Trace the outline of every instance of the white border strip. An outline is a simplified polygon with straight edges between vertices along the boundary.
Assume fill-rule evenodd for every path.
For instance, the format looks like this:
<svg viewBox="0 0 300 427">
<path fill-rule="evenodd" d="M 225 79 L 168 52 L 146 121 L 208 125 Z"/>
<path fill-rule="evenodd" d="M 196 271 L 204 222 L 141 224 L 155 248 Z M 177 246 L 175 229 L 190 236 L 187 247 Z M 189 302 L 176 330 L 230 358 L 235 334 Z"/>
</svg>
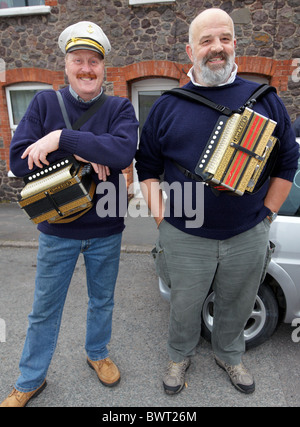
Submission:
<svg viewBox="0 0 300 427">
<path fill-rule="evenodd" d="M 26 6 L 22 7 L 8 8 L 0 9 L 0 17 L 24 16 L 29 15 L 39 15 L 50 14 L 51 12 L 51 7 L 42 5 L 43 6 Z"/>
<path fill-rule="evenodd" d="M 129 0 L 129 5 L 133 6 L 136 5 L 148 4 L 163 3 L 172 3 L 176 1 L 177 0 Z"/>
</svg>

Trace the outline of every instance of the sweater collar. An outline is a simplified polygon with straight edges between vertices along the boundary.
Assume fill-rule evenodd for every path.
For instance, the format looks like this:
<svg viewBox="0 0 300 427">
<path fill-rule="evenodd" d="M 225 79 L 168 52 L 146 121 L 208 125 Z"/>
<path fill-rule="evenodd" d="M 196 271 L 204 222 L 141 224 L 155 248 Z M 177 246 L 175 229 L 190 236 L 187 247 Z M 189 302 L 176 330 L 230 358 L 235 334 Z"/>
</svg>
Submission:
<svg viewBox="0 0 300 427">
<path fill-rule="evenodd" d="M 229 79 L 224 83 L 217 86 L 222 86 L 230 84 L 234 82 L 236 78 L 237 74 L 238 68 L 237 64 L 234 64 L 234 67 Z M 196 86 L 201 87 L 206 87 L 196 82 L 194 78 L 194 65 L 189 71 L 187 75 L 190 79 L 192 83 Z"/>
<path fill-rule="evenodd" d="M 102 95 L 103 89 L 101 88 L 101 93 L 92 99 L 88 101 L 84 101 L 74 90 L 71 86 L 70 84 L 69 86 L 69 91 L 70 93 L 76 100 L 85 104 L 89 104 L 96 101 Z"/>
</svg>

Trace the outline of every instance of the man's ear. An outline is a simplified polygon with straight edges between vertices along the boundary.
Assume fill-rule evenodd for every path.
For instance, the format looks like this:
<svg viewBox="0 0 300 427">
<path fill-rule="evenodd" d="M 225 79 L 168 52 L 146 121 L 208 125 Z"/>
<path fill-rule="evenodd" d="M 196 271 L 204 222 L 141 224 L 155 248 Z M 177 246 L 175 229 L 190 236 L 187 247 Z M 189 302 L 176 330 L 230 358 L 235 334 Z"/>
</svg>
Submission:
<svg viewBox="0 0 300 427">
<path fill-rule="evenodd" d="M 192 63 L 194 62 L 193 59 L 193 55 L 192 48 L 189 44 L 187 45 L 186 46 L 186 50 L 187 54 L 189 57 Z"/>
</svg>

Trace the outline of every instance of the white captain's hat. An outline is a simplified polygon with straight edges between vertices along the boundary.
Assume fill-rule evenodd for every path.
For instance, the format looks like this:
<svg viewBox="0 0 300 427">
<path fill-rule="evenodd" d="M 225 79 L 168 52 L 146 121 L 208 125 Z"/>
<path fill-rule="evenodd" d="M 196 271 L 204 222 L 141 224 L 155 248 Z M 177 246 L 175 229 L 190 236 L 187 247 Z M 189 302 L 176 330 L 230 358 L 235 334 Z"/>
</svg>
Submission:
<svg viewBox="0 0 300 427">
<path fill-rule="evenodd" d="M 109 41 L 107 37 L 101 28 L 97 25 L 92 22 L 86 21 L 82 21 L 68 27 L 63 31 L 59 37 L 58 43 L 60 48 L 64 54 L 77 50 L 82 49 L 87 50 L 91 50 L 101 54 L 104 58 L 111 50 L 111 46 Z"/>
</svg>

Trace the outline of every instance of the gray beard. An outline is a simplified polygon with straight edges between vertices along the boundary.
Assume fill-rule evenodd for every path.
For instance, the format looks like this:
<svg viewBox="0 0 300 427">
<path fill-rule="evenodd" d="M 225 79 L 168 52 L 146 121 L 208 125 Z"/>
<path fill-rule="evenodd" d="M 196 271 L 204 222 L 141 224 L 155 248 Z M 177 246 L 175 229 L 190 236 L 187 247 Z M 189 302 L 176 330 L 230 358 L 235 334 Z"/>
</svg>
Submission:
<svg viewBox="0 0 300 427">
<path fill-rule="evenodd" d="M 206 59 L 204 58 L 200 63 L 196 63 L 194 69 L 195 75 L 197 80 L 206 86 L 217 86 L 226 83 L 230 76 L 234 66 L 235 59 L 235 55 L 231 55 L 233 56 L 228 57 L 225 66 L 219 69 L 212 71 L 206 64 Z"/>
</svg>

